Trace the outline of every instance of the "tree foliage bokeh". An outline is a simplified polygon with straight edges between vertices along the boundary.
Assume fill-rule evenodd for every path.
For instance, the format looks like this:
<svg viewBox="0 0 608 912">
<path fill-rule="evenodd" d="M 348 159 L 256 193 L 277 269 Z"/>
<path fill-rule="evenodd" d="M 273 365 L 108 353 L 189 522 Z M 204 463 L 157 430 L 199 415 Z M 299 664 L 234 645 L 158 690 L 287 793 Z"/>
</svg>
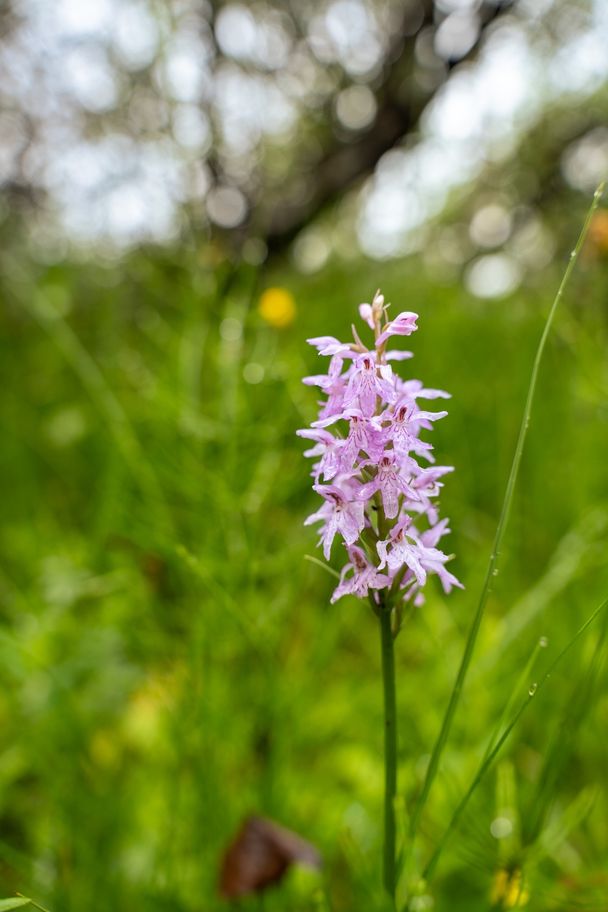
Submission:
<svg viewBox="0 0 608 912">
<path fill-rule="evenodd" d="M 606 139 L 601 130 L 569 167 L 559 168 L 563 150 L 603 122 L 603 102 L 593 98 L 607 76 L 600 52 L 606 21 L 601 2 L 543 2 L 492 0 L 318 0 L 314 2 L 155 2 L 148 0 L 41 3 L 23 0 L 5 4 L 1 12 L 2 173 L 4 196 L 33 210 L 29 224 L 43 246 L 59 225 L 77 243 L 168 241 L 193 228 L 199 238 L 220 233 L 235 248 L 253 260 L 283 249 L 299 235 L 303 264 L 315 264 L 315 233 L 310 244 L 304 229 L 326 211 L 341 224 L 334 247 L 362 246 L 366 253 L 389 255 L 420 248 L 414 237 L 445 205 L 454 187 L 468 184 L 494 162 L 513 161 L 516 178 L 511 204 L 531 202 L 569 186 L 588 191 L 606 154 Z M 539 161 L 522 168 L 519 146 L 535 127 L 550 133 Z M 559 131 L 552 128 L 555 106 L 566 108 Z M 547 170 L 538 188 L 536 164 Z"/>
</svg>

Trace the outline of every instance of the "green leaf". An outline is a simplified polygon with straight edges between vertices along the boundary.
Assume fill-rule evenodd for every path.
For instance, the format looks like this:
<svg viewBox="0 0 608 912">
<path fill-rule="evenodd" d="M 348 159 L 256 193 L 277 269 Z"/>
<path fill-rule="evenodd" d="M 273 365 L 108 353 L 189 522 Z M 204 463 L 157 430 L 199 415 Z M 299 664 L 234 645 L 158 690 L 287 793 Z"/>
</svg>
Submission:
<svg viewBox="0 0 608 912">
<path fill-rule="evenodd" d="M 31 900 L 26 897 L 14 897 L 0 900 L 0 912 L 6 912 L 6 910 L 10 910 L 27 905 L 31 904 Z"/>
</svg>

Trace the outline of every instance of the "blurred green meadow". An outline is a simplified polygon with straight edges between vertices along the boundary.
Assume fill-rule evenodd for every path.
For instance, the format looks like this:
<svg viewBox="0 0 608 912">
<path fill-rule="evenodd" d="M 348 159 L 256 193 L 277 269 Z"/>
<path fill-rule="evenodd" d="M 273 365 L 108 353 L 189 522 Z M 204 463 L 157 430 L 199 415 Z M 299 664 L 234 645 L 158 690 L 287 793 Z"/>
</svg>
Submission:
<svg viewBox="0 0 608 912">
<path fill-rule="evenodd" d="M 448 416 L 433 435 L 439 462 L 456 466 L 441 502 L 453 530 L 448 546 L 466 589 L 446 599 L 438 586 L 430 587 L 427 604 L 410 616 L 398 641 L 400 823 L 404 832 L 445 709 L 488 560 L 537 342 L 567 257 L 563 255 L 514 296 L 495 301 L 475 301 L 458 282 L 434 283 L 416 258 L 388 263 L 333 262 L 313 277 L 210 260 L 208 249 L 144 249 L 119 260 L 41 265 L 15 250 L 2 257 L 0 448 L 0 896 L 21 891 L 54 912 L 123 910 L 203 912 L 230 907 L 216 895 L 222 853 L 247 813 L 263 814 L 296 831 L 320 848 L 323 873 L 292 870 L 280 887 L 238 905 L 245 910 L 381 910 L 382 715 L 377 624 L 367 604 L 348 597 L 330 607 L 333 578 L 306 556 L 318 556 L 315 531 L 301 525 L 316 503 L 297 431 L 314 417 L 315 395 L 300 379 L 320 366 L 305 338 L 324 333 L 347 337 L 358 305 L 380 286 L 393 306 L 420 312 L 420 330 L 410 342 L 416 358 L 398 369 L 452 393 Z M 582 258 L 549 339 L 504 553 L 456 720 L 413 852 L 410 880 L 414 882 L 431 856 L 509 701 L 512 712 L 608 592 L 608 269 L 605 261 Z M 467 807 L 428 885 L 421 883 L 410 908 L 451 912 L 525 907 L 531 911 L 608 909 L 607 683 L 604 656 L 605 615 L 599 615 L 529 707 Z M 296 303 L 295 320 L 279 328 L 258 312 L 259 293 L 269 285 L 288 289 Z M 573 212 L 568 231 L 574 241 L 581 213 Z"/>
</svg>

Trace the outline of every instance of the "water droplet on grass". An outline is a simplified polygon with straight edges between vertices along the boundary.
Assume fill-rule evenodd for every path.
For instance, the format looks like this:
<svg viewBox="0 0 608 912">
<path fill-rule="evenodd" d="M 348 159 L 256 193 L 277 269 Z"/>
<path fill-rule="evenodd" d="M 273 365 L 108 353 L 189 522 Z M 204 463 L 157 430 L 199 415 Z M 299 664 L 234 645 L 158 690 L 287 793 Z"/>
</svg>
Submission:
<svg viewBox="0 0 608 912">
<path fill-rule="evenodd" d="M 546 648 L 548 645 L 548 638 L 545 636 L 541 636 L 538 644 L 540 648 Z"/>
<path fill-rule="evenodd" d="M 531 697 L 535 695 L 538 686 L 536 682 L 535 682 L 530 685 L 528 692 Z"/>
</svg>

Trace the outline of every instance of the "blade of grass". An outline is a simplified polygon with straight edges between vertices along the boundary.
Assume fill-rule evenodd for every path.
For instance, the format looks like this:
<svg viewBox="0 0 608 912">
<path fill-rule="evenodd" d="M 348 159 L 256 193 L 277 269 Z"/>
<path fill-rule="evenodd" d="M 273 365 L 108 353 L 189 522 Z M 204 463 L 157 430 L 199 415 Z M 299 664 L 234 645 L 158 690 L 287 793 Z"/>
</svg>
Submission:
<svg viewBox="0 0 608 912">
<path fill-rule="evenodd" d="M 607 630 L 605 615 L 591 661 L 585 661 L 585 668 L 582 675 L 574 677 L 571 696 L 549 741 L 538 777 L 538 784 L 533 797 L 526 811 L 523 837 L 526 845 L 532 846 L 537 842 L 547 823 L 554 802 L 556 787 L 564 773 L 565 766 L 571 756 L 588 713 L 594 702 L 594 692 L 597 688 L 604 652 L 604 646 Z"/>
<path fill-rule="evenodd" d="M 536 643 L 528 660 L 525 665 L 509 698 L 506 702 L 492 733 L 483 756 L 482 763 L 486 760 L 495 744 L 503 727 L 506 719 L 511 713 L 518 698 L 526 684 L 531 680 L 532 674 L 536 661 L 541 650 L 546 647 L 546 638 L 543 637 Z"/>
<path fill-rule="evenodd" d="M 582 575 L 590 571 L 589 562 L 594 546 L 605 540 L 608 529 L 608 512 L 603 504 L 589 511 L 584 512 L 579 520 L 564 536 L 558 544 L 545 571 L 535 584 L 520 597 L 502 619 L 499 642 L 487 651 L 471 671 L 470 681 L 482 676 L 488 669 L 493 667 L 515 641 L 519 639 L 530 624 L 542 614 L 553 600 Z"/>
<path fill-rule="evenodd" d="M 596 191 L 577 242 L 573 250 L 547 318 L 535 356 L 518 438 L 495 536 L 494 543 L 476 611 L 471 624 L 460 665 L 438 736 L 434 745 L 421 792 L 412 812 L 408 833 L 408 844 L 403 864 L 407 863 L 417 831 L 420 818 L 438 770 L 442 754 L 447 741 L 471 660 L 488 599 L 493 578 L 496 574 L 499 555 L 509 517 L 530 420 L 540 366 L 555 314 L 573 271 L 594 214 L 599 204 L 605 186 L 603 181 Z"/>
<path fill-rule="evenodd" d="M 556 657 L 535 687 L 531 687 L 527 697 L 515 713 L 492 749 L 486 755 L 482 761 L 468 789 L 458 805 L 447 827 L 423 873 L 423 878 L 427 879 L 432 875 L 441 854 L 453 831 L 475 790 L 491 766 L 502 747 L 528 707 L 545 686 L 562 661 L 594 621 L 608 606 L 607 598 L 590 616 Z"/>
<path fill-rule="evenodd" d="M 596 786 L 584 788 L 556 818 L 547 821 L 535 845 L 528 849 L 526 855 L 526 867 L 533 868 L 539 865 L 541 861 L 554 855 L 575 829 L 583 823 L 601 799 L 601 787 Z"/>
</svg>

